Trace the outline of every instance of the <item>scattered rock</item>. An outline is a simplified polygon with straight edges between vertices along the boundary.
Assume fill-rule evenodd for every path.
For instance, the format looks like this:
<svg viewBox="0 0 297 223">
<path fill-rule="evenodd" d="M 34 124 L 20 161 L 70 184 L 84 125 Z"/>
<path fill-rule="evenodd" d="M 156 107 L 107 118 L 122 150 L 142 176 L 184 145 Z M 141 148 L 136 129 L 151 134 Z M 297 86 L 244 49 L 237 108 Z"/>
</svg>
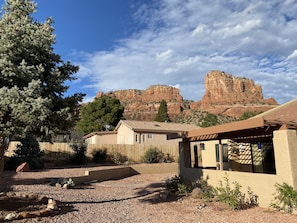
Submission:
<svg viewBox="0 0 297 223">
<path fill-rule="evenodd" d="M 18 214 L 17 214 L 13 212 L 8 214 L 7 214 L 4 219 L 8 221 L 10 221 L 18 218 L 19 217 Z"/>
<path fill-rule="evenodd" d="M 198 209 L 202 209 L 206 207 L 207 205 L 203 203 L 197 206 Z"/>
<path fill-rule="evenodd" d="M 58 179 L 60 178 L 55 178 L 51 180 L 49 184 L 50 186 L 54 186 L 60 188 L 68 189 L 75 186 L 75 185 L 74 181 L 70 178 L 66 178 Z"/>
<path fill-rule="evenodd" d="M 203 194 L 203 191 L 201 190 L 202 189 L 197 187 L 193 189 L 191 193 L 191 196 L 192 198 L 196 198 L 201 199 Z"/>
<path fill-rule="evenodd" d="M 10 197 L 15 197 L 17 195 L 13 192 L 7 192 L 6 195 L 7 197 L 12 198 Z"/>
<path fill-rule="evenodd" d="M 28 196 L 28 198 L 33 200 L 34 199 L 38 199 L 39 195 L 35 193 L 30 193 Z"/>
<path fill-rule="evenodd" d="M 30 171 L 30 168 L 28 163 L 26 162 L 23 163 L 17 167 L 16 172 L 26 172 Z"/>
<path fill-rule="evenodd" d="M 56 201 L 52 199 L 50 199 L 48 200 L 47 209 L 54 210 L 58 210 L 58 207 Z"/>
</svg>

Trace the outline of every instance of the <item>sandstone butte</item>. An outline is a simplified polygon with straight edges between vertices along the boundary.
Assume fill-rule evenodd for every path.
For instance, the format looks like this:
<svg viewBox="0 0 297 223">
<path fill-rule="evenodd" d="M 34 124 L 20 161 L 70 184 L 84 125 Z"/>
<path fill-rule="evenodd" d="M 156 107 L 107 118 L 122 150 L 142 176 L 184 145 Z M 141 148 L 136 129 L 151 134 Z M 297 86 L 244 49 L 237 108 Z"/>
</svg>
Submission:
<svg viewBox="0 0 297 223">
<path fill-rule="evenodd" d="M 163 85 L 153 85 L 144 90 L 131 89 L 127 90 L 118 90 L 106 93 L 100 92 L 95 97 L 100 97 L 104 95 L 117 98 L 125 106 L 124 117 L 128 119 L 150 121 L 154 119 L 160 105 L 160 101 L 164 99 L 167 103 L 169 117 L 174 121 L 176 117 L 188 115 L 194 110 L 199 110 L 203 112 L 207 112 L 218 115 L 229 116 L 235 118 L 240 117 L 245 111 L 258 112 L 264 112 L 277 106 L 278 104 L 274 98 L 263 99 L 262 87 L 259 85 L 255 85 L 254 81 L 250 79 L 240 77 L 236 77 L 223 71 L 213 70 L 206 75 L 204 83 L 205 89 L 205 93 L 200 101 L 192 101 L 184 100 L 177 88 Z"/>
</svg>

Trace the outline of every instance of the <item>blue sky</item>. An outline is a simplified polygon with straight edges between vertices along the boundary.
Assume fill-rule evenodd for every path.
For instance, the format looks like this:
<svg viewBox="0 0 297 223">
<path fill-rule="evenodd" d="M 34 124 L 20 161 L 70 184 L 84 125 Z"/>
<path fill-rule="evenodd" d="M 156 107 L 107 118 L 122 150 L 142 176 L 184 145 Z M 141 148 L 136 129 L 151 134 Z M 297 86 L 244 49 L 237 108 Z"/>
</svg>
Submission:
<svg viewBox="0 0 297 223">
<path fill-rule="evenodd" d="M 200 100 L 205 92 L 204 85 L 205 75 L 211 70 L 220 70 L 235 76 L 253 79 L 255 83 L 262 86 L 264 98 L 274 97 L 280 104 L 296 98 L 297 88 L 297 40 L 297 0 L 272 0 L 268 1 L 250 0 L 216 0 L 210 1 L 196 0 L 59 0 L 36 0 L 38 5 L 37 13 L 32 16 L 41 22 L 51 16 L 55 21 L 54 25 L 56 38 L 55 52 L 61 55 L 63 60 L 70 60 L 73 64 L 80 65 L 80 70 L 76 75 L 78 79 L 71 83 L 70 93 L 77 92 L 87 93 L 86 101 L 91 101 L 98 91 L 108 92 L 113 90 L 136 89 L 143 90 L 154 84 L 162 84 L 178 87 L 184 99 Z"/>
</svg>

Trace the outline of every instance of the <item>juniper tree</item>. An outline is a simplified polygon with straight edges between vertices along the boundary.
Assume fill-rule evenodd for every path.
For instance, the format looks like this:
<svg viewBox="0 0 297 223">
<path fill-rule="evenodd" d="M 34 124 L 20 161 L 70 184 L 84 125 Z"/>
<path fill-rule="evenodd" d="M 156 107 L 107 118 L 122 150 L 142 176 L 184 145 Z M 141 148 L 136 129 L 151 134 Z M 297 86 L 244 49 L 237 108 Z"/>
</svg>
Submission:
<svg viewBox="0 0 297 223">
<path fill-rule="evenodd" d="M 98 131 L 107 130 L 107 126 L 111 126 L 109 127 L 114 128 L 123 116 L 124 108 L 120 103 L 118 99 L 107 96 L 101 96 L 103 97 L 97 98 L 92 102 L 88 103 L 85 107 L 82 107 L 81 112 L 81 120 L 77 123 L 77 127 L 82 133 L 86 134 L 90 133 L 94 131 Z"/>
<path fill-rule="evenodd" d="M 168 114 L 167 105 L 166 101 L 164 100 L 163 99 L 160 103 L 160 108 L 159 106 L 158 112 L 154 120 L 154 121 L 163 122 L 170 121 Z"/>
<path fill-rule="evenodd" d="M 80 69 L 69 62 L 64 62 L 58 54 L 54 53 L 53 46 L 55 39 L 54 30 L 52 25 L 53 21 L 50 17 L 45 21 L 41 23 L 33 19 L 32 14 L 37 10 L 37 5 L 33 1 L 27 0 L 6 0 L 1 12 L 0 25 L 0 178 L 3 171 L 3 159 L 8 140 L 15 135 L 23 135 L 27 133 L 38 135 L 45 135 L 58 130 L 65 130 L 71 127 L 77 117 L 77 108 L 84 95 L 80 93 L 65 97 L 65 94 L 69 86 L 65 85 L 65 81 L 70 81 L 76 79 L 72 76 Z"/>
</svg>

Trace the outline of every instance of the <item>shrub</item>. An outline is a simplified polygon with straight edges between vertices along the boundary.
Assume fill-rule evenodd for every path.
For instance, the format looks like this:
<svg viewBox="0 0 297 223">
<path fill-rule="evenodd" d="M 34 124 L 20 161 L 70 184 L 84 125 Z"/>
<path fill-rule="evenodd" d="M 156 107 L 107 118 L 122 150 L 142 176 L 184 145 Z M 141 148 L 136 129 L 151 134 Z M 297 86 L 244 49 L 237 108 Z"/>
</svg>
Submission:
<svg viewBox="0 0 297 223">
<path fill-rule="evenodd" d="M 240 190 L 242 186 L 237 182 L 233 182 L 234 188 L 234 189 L 231 188 L 227 174 L 224 178 L 225 182 L 225 184 L 224 186 L 222 181 L 220 181 L 220 185 L 221 186 L 217 187 L 217 193 L 219 200 L 227 204 L 228 205 L 233 209 L 241 209 L 244 202 L 244 195 Z"/>
<path fill-rule="evenodd" d="M 159 163 L 164 162 L 164 155 L 161 151 L 156 148 L 149 148 L 151 149 L 147 150 L 142 158 L 142 162 L 147 163 Z"/>
<path fill-rule="evenodd" d="M 16 169 L 18 165 L 22 163 L 27 162 L 32 170 L 40 169 L 44 168 L 44 152 L 40 150 L 39 144 L 35 137 L 31 135 L 26 135 L 25 138 L 20 139 L 20 144 L 18 144 L 13 156 L 5 163 L 5 169 Z"/>
<path fill-rule="evenodd" d="M 175 161 L 173 157 L 172 157 L 168 152 L 164 158 L 164 162 L 169 163 L 171 163 Z"/>
<path fill-rule="evenodd" d="M 203 193 L 202 194 L 202 198 L 208 200 L 210 200 L 214 198 L 216 194 L 216 189 L 207 183 L 207 180 L 206 180 L 202 178 L 197 181 L 195 186 L 196 186 L 201 189 Z"/>
<path fill-rule="evenodd" d="M 107 150 L 105 149 L 100 149 L 93 151 L 92 155 L 93 157 L 93 161 L 96 163 L 101 163 L 105 161 L 106 161 L 107 157 Z"/>
<path fill-rule="evenodd" d="M 70 145 L 72 149 L 74 152 L 74 154 L 72 158 L 71 159 L 71 163 L 77 165 L 83 164 L 85 161 L 86 156 L 85 154 L 87 149 L 87 145 L 84 143 L 75 143 L 71 145 Z"/>
<path fill-rule="evenodd" d="M 292 186 L 291 186 L 286 183 L 281 184 L 275 183 L 276 191 L 274 194 L 275 196 L 273 202 L 269 205 L 272 207 L 278 210 L 282 210 L 288 213 L 292 213 L 295 208 L 296 210 L 297 204 L 297 191 L 294 190 Z"/>
<path fill-rule="evenodd" d="M 122 154 L 117 152 L 113 152 L 110 156 L 110 160 L 114 163 L 119 165 L 126 162 L 128 160 L 126 156 L 122 155 Z"/>
<path fill-rule="evenodd" d="M 177 176 L 171 177 L 173 178 L 166 179 L 165 184 L 166 190 L 177 195 L 181 196 L 188 195 L 191 190 L 191 189 L 185 182 L 181 177 L 176 175 Z"/>
<path fill-rule="evenodd" d="M 257 205 L 257 196 L 253 194 L 249 187 L 248 189 L 248 193 L 249 197 L 246 201 L 245 196 L 245 194 L 240 191 L 240 190 L 242 186 L 237 182 L 233 182 L 234 188 L 232 189 L 230 185 L 229 180 L 227 175 L 226 174 L 224 178 L 225 182 L 224 186 L 221 180 L 220 182 L 220 186 L 216 188 L 216 192 L 219 199 L 221 201 L 225 203 L 231 207 L 232 209 L 237 210 L 246 208 Z"/>
</svg>

